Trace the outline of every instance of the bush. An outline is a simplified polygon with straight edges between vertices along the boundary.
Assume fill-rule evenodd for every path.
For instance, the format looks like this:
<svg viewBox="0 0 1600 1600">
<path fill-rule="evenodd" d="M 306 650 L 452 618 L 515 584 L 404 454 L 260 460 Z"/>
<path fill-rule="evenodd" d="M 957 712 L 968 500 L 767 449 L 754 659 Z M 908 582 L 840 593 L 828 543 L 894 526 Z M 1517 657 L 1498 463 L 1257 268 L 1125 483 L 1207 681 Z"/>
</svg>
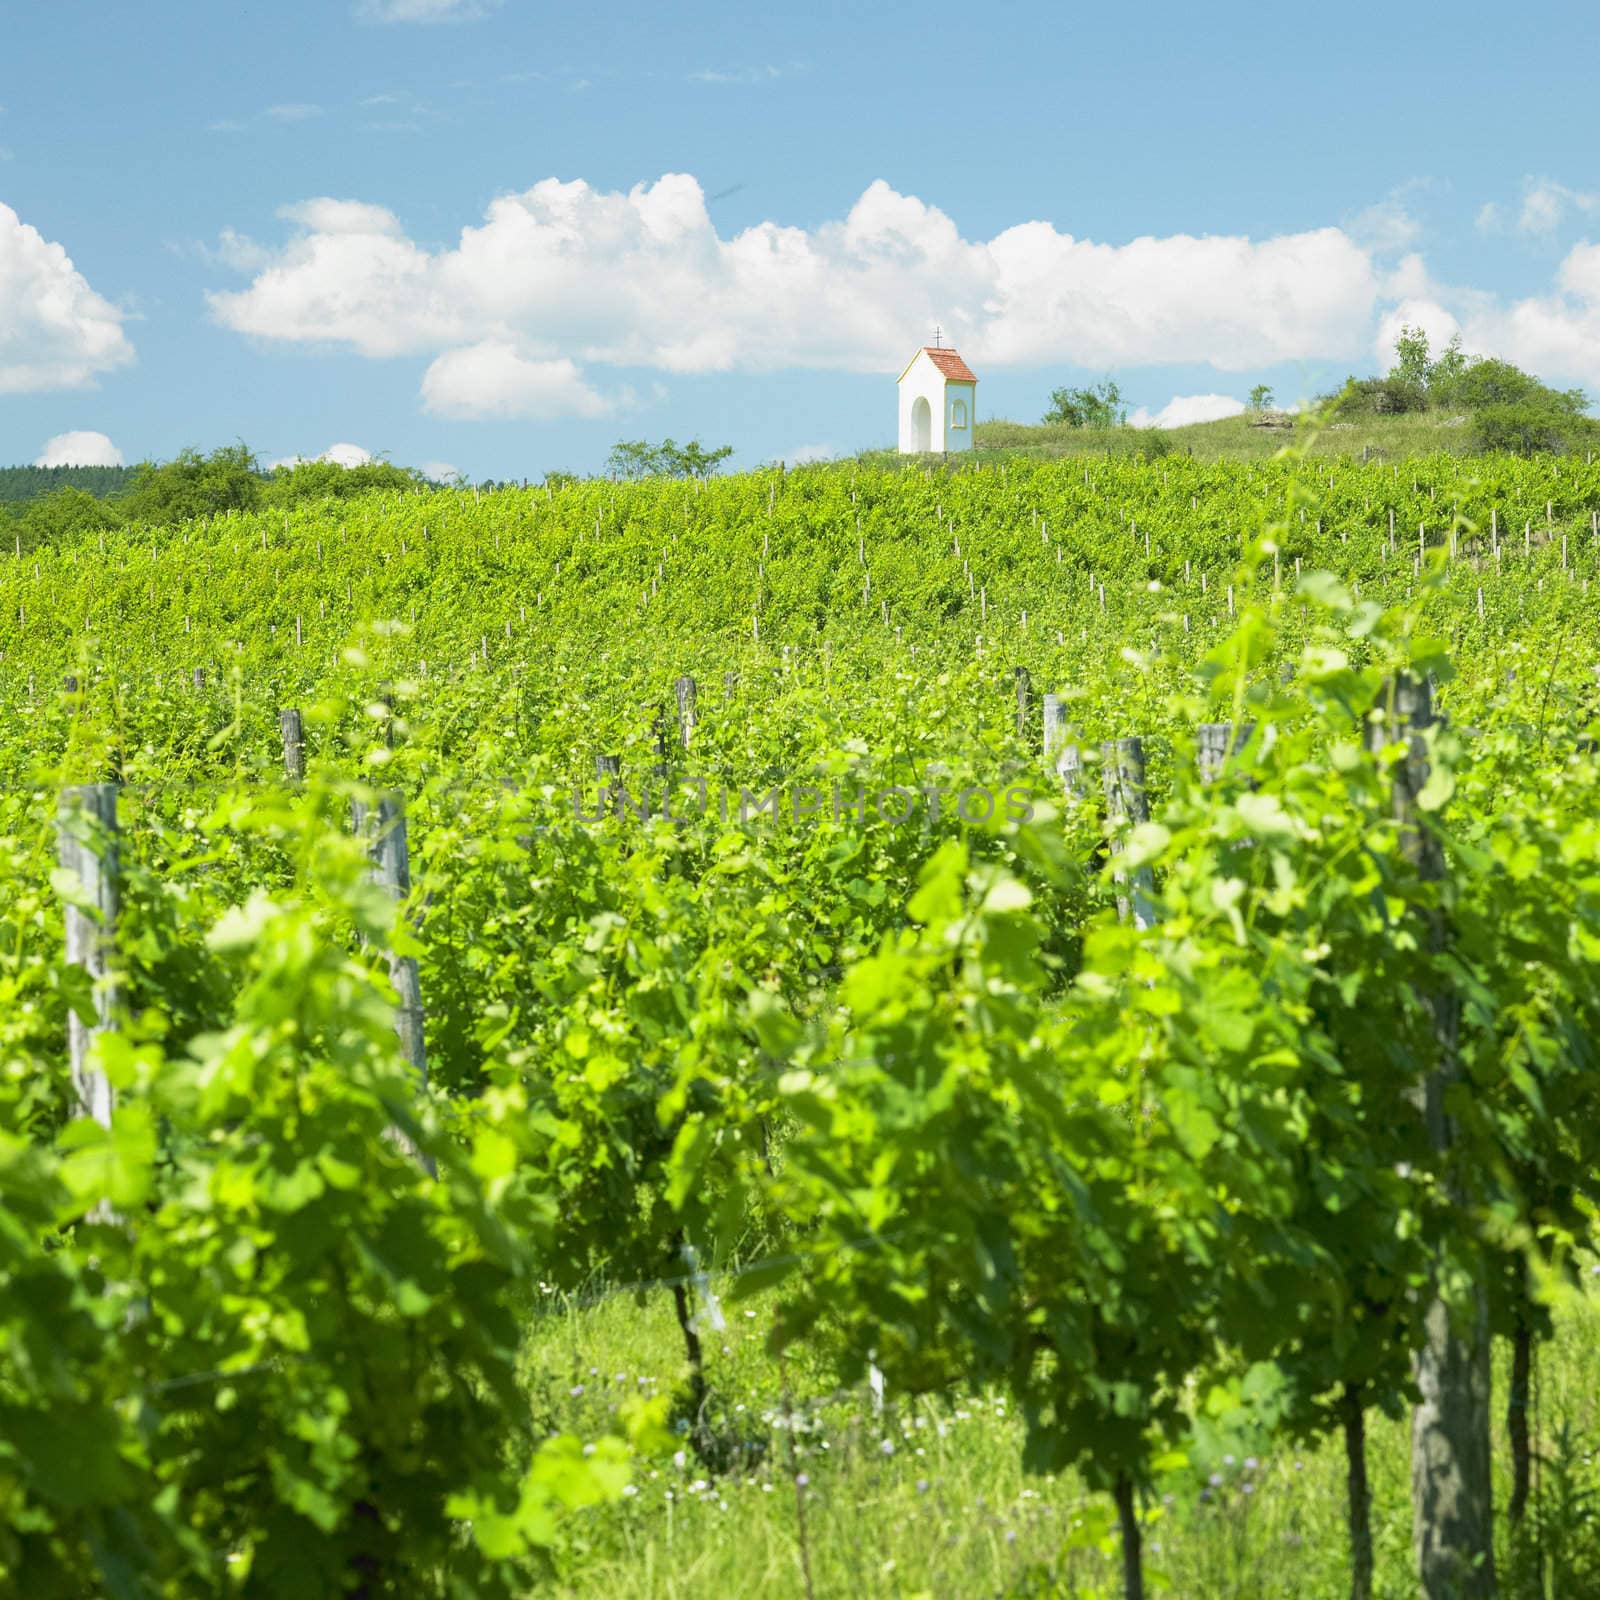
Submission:
<svg viewBox="0 0 1600 1600">
<path fill-rule="evenodd" d="M 1107 378 L 1095 386 L 1075 388 L 1059 388 L 1051 392 L 1051 406 L 1042 419 L 1043 423 L 1085 428 L 1108 428 L 1123 425 L 1127 416 L 1118 384 Z"/>
<path fill-rule="evenodd" d="M 1430 403 L 1427 389 L 1413 379 L 1391 374 L 1385 378 L 1348 379 L 1343 390 L 1336 395 L 1321 397 L 1321 403 L 1331 405 L 1334 414 L 1344 418 L 1362 415 L 1395 415 L 1425 411 Z"/>
<path fill-rule="evenodd" d="M 1473 438 L 1478 450 L 1501 451 L 1525 455 L 1543 451 L 1561 452 L 1573 444 L 1579 424 L 1571 414 L 1538 400 L 1522 400 L 1478 407 L 1473 410 Z"/>
<path fill-rule="evenodd" d="M 349 469 L 333 461 L 315 460 L 278 468 L 267 483 L 262 502 L 268 505 L 287 506 L 303 500 L 344 499 L 375 490 L 402 492 L 430 487 L 430 481 L 417 469 L 396 466 L 386 461 L 375 460 Z"/>
</svg>

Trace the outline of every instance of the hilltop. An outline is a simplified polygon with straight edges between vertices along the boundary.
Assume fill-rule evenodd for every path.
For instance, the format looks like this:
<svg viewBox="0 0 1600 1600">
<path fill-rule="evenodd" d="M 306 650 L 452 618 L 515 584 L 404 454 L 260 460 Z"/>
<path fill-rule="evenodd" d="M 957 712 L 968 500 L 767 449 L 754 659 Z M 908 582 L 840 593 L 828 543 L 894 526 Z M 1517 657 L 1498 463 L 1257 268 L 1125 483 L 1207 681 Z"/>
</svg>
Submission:
<svg viewBox="0 0 1600 1600">
<path fill-rule="evenodd" d="M 1478 445 L 1469 419 L 1462 412 L 1439 411 L 1391 416 L 1374 415 L 1318 424 L 1310 416 L 1272 412 L 1269 426 L 1252 413 L 1167 429 L 1129 427 L 1086 428 L 1057 424 L 1032 424 L 999 418 L 977 423 L 972 461 L 1056 459 L 1079 457 L 1162 457 L 1181 454 L 1202 461 L 1266 461 L 1290 443 L 1314 456 L 1393 461 L 1439 453 L 1461 455 L 1475 454 Z M 852 460 L 885 466 L 903 458 L 890 449 L 869 449 Z"/>
</svg>

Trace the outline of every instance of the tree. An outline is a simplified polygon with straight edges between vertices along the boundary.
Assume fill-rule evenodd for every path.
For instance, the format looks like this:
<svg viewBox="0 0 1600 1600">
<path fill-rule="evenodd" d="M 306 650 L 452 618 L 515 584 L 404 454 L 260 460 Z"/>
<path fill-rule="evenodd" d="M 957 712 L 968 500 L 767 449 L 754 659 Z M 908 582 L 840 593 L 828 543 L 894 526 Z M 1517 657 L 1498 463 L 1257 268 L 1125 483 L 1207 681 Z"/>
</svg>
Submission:
<svg viewBox="0 0 1600 1600">
<path fill-rule="evenodd" d="M 660 448 L 664 471 L 670 476 L 708 478 L 713 475 L 718 465 L 734 453 L 732 445 L 725 445 L 708 451 L 695 439 L 679 449 L 669 437 Z"/>
<path fill-rule="evenodd" d="M 1061 424 L 1077 428 L 1110 428 L 1125 424 L 1127 414 L 1119 387 L 1114 380 L 1108 378 L 1093 386 L 1074 388 L 1059 388 L 1051 392 L 1051 406 L 1042 420 L 1047 424 Z"/>
<path fill-rule="evenodd" d="M 217 448 L 203 457 L 197 449 L 185 448 L 173 461 L 158 465 L 150 461 L 139 464 L 122 504 L 130 519 L 151 523 L 168 523 L 235 510 L 252 510 L 261 503 L 266 482 L 254 453 L 241 442 Z"/>
<path fill-rule="evenodd" d="M 1435 404 L 1443 405 L 1450 404 L 1456 396 L 1468 365 L 1462 346 L 1461 336 L 1458 332 L 1451 337 L 1444 352 L 1431 364 L 1428 374 L 1428 386 L 1430 398 Z"/>
<path fill-rule="evenodd" d="M 1258 384 L 1251 389 L 1247 408 L 1252 412 L 1259 413 L 1271 408 L 1274 400 L 1274 393 L 1272 387 L 1266 384 Z"/>
<path fill-rule="evenodd" d="M 65 487 L 26 506 L 17 519 L 19 531 L 25 543 L 32 545 L 52 543 L 75 533 L 113 528 L 121 525 L 123 518 L 113 506 L 78 488 Z"/>
<path fill-rule="evenodd" d="M 657 446 L 643 441 L 619 441 L 613 448 L 607 460 L 607 470 L 616 477 L 630 481 L 656 476 L 709 478 L 722 461 L 732 455 L 733 447 L 729 444 L 707 451 L 696 438 L 680 448 L 670 437 Z"/>
<path fill-rule="evenodd" d="M 328 460 L 303 461 L 276 469 L 264 489 L 262 503 L 269 505 L 290 505 L 300 501 L 330 498 L 345 499 L 374 490 L 404 492 L 429 487 L 431 481 L 417 469 L 400 467 L 380 459 L 349 468 Z"/>
<path fill-rule="evenodd" d="M 1405 324 L 1395 339 L 1396 361 L 1388 376 L 1426 390 L 1430 374 L 1429 345 L 1428 337 L 1422 329 Z"/>
<path fill-rule="evenodd" d="M 658 474 L 661 470 L 660 451 L 643 440 L 631 441 L 617 441 L 607 458 L 606 469 L 612 476 L 628 481 L 633 481 Z"/>
</svg>

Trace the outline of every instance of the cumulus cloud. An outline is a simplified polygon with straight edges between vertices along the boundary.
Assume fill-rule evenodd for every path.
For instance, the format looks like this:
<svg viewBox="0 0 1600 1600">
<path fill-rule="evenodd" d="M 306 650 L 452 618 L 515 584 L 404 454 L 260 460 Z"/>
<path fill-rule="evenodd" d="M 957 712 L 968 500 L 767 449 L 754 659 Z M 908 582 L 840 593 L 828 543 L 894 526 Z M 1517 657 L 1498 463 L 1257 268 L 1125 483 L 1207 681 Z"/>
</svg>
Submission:
<svg viewBox="0 0 1600 1600">
<path fill-rule="evenodd" d="M 123 455 L 107 435 L 97 431 L 83 430 L 57 434 L 46 441 L 33 464 L 38 467 L 95 466 L 116 467 L 124 465 Z"/>
<path fill-rule="evenodd" d="M 1591 387 L 1600 386 L 1600 244 L 1582 242 L 1571 249 L 1559 267 L 1554 293 L 1520 299 L 1508 305 L 1481 304 L 1465 319 L 1464 342 L 1469 350 L 1499 355 L 1552 381 L 1576 381 Z"/>
<path fill-rule="evenodd" d="M 316 457 L 297 455 L 279 458 L 268 463 L 268 470 L 298 466 L 312 461 L 333 463 L 348 469 L 368 464 L 373 458 L 370 452 L 358 445 L 347 443 L 334 443 Z"/>
<path fill-rule="evenodd" d="M 1232 397 L 1219 394 L 1176 396 L 1154 414 L 1141 407 L 1129 415 L 1129 426 L 1145 428 L 1174 428 L 1196 423 L 1213 421 L 1241 414 L 1247 409 L 1244 403 Z"/>
<path fill-rule="evenodd" d="M 365 20 L 383 23 L 407 22 L 424 23 L 467 20 L 481 16 L 496 8 L 501 0 L 358 0 L 355 14 Z"/>
<path fill-rule="evenodd" d="M 212 313 L 224 326 L 261 339 L 343 347 L 371 357 L 430 356 L 423 394 L 429 408 L 447 415 L 551 415 L 558 401 L 580 416 L 611 408 L 583 376 L 582 363 L 693 373 L 796 369 L 894 371 L 937 321 L 979 368 L 1068 362 L 1099 368 L 1147 362 L 1202 363 L 1240 372 L 1291 359 L 1350 355 L 1369 341 L 1381 280 L 1368 249 L 1335 227 L 1258 241 L 1236 236 L 1140 238 L 1117 246 L 1080 239 L 1043 222 L 1025 222 L 984 241 L 967 241 L 943 211 L 875 181 L 843 218 L 809 230 L 766 221 L 724 238 L 714 228 L 697 180 L 677 173 L 620 194 L 551 178 L 492 202 L 481 226 L 465 228 L 452 248 L 431 249 L 412 240 L 391 212 L 353 200 L 314 199 L 283 213 L 297 230 L 243 290 L 211 294 Z"/>
<path fill-rule="evenodd" d="M 430 365 L 422 381 L 423 408 L 437 415 L 460 419 L 516 417 L 544 420 L 566 417 L 596 417 L 608 414 L 626 402 L 626 395 L 608 399 L 589 386 L 571 359 L 531 360 L 507 342 L 491 340 L 444 353 Z"/>
<path fill-rule="evenodd" d="M 436 483 L 447 483 L 461 476 L 457 468 L 452 464 L 440 461 L 429 461 L 421 464 L 420 471 L 430 480 Z"/>
<path fill-rule="evenodd" d="M 0 394 L 30 393 L 90 386 L 97 376 L 133 361 L 133 348 L 122 329 L 123 314 L 91 288 L 60 244 L 47 241 L 10 208 L 0 202 Z"/>
</svg>

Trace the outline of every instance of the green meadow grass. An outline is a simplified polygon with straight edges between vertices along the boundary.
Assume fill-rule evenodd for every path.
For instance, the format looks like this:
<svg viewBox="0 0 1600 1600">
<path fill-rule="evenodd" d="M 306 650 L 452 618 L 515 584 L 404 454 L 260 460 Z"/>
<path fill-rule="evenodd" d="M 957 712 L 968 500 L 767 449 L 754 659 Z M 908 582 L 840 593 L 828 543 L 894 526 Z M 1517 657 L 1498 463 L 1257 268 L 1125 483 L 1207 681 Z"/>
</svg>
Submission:
<svg viewBox="0 0 1600 1600">
<path fill-rule="evenodd" d="M 992 1392 L 916 1399 L 888 1394 L 880 1414 L 865 1386 L 842 1391 L 819 1359 L 792 1353 L 783 1372 L 766 1349 L 770 1302 L 726 1308 L 726 1330 L 705 1335 L 715 1429 L 728 1454 L 713 1473 L 690 1450 L 640 1463 L 633 1489 L 620 1505 L 587 1512 L 575 1523 L 554 1591 L 577 1600 L 721 1600 L 764 1597 L 1083 1600 L 1120 1594 L 1120 1569 L 1109 1503 L 1069 1475 L 1031 1478 L 1019 1467 L 1023 1428 L 1002 1396 Z M 1344 1455 L 1336 1438 L 1297 1448 L 1251 1441 L 1249 1433 L 1195 1443 L 1190 1461 L 1156 1485 L 1145 1534 L 1149 1592 L 1195 1600 L 1333 1600 L 1346 1594 Z M 1591 1299 L 1562 1312 L 1556 1337 L 1540 1354 L 1537 1410 L 1541 1508 L 1516 1546 L 1502 1527 L 1502 1594 L 1509 1600 L 1585 1600 L 1600 1593 L 1599 1465 L 1600 1301 Z M 642 1303 L 623 1295 L 583 1308 L 552 1300 L 535 1315 L 526 1349 L 526 1379 L 538 1426 L 590 1436 L 612 1429 L 623 1394 L 673 1392 L 687 1376 L 669 1296 L 659 1290 Z M 1412 1600 L 1407 1424 L 1372 1414 L 1368 1426 L 1378 1600 Z M 1496 1462 L 1507 1471 L 1502 1415 L 1497 1417 Z M 1497 1397 L 1503 1397 L 1504 1360 L 1497 1364 Z"/>
<path fill-rule="evenodd" d="M 999 460 L 1180 454 L 1200 459 L 1267 460 L 1288 445 L 1304 446 L 1314 456 L 1367 458 L 1395 462 L 1436 452 L 1467 454 L 1474 448 L 1470 421 L 1451 421 L 1460 413 L 1432 412 L 1388 417 L 1371 416 L 1314 428 L 1303 416 L 1291 427 L 1260 427 L 1245 415 L 1170 429 L 1086 429 L 994 419 L 979 422 L 975 428 L 976 451 L 947 458 L 952 465 Z M 873 464 L 894 466 L 923 458 L 900 457 L 891 449 L 873 449 L 854 459 Z"/>
</svg>

